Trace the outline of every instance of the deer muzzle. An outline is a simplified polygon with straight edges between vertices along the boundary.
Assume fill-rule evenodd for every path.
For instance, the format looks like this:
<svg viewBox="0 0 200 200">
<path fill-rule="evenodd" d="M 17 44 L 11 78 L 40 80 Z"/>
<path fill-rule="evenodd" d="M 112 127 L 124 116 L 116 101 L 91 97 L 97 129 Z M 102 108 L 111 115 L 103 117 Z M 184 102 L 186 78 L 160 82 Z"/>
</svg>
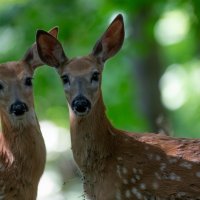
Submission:
<svg viewBox="0 0 200 200">
<path fill-rule="evenodd" d="M 79 116 L 83 116 L 88 114 L 91 108 L 91 104 L 89 100 L 83 96 L 81 95 L 79 96 L 77 96 L 72 102 L 72 109 L 75 113 L 75 114 Z"/>
<path fill-rule="evenodd" d="M 24 102 L 18 101 L 17 101 L 11 105 L 10 108 L 10 113 L 15 115 L 16 116 L 20 116 L 24 115 L 24 113 L 28 111 L 28 107 L 27 106 Z"/>
</svg>

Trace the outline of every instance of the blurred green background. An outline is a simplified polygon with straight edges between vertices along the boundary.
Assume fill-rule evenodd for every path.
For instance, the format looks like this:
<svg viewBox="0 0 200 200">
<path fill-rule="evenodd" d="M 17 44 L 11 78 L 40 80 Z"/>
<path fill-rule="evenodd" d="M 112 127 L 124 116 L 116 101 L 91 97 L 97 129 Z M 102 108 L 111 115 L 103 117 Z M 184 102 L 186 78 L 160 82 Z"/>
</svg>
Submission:
<svg viewBox="0 0 200 200">
<path fill-rule="evenodd" d="M 59 0 L 55 1 L 39 0 L 0 0 L 0 62 L 4 62 L 20 59 L 35 40 L 36 29 L 48 30 L 55 26 L 60 26 L 59 39 L 63 45 L 67 56 L 71 57 L 88 54 L 97 40 L 106 29 L 108 25 L 118 13 L 122 13 L 125 20 L 126 37 L 122 50 L 113 58 L 106 63 L 103 79 L 103 93 L 108 115 L 113 124 L 119 128 L 137 132 L 164 132 L 181 137 L 200 137 L 200 51 L 199 35 L 200 29 L 200 1 L 170 0 L 133 0 L 98 0 L 94 1 L 88 0 Z M 35 106 L 45 140 L 48 152 L 48 158 L 45 172 L 40 184 L 38 199 L 43 200 L 49 199 L 56 200 L 71 199 L 69 200 L 83 199 L 83 193 L 79 173 L 73 161 L 70 148 L 69 124 L 68 111 L 61 82 L 54 69 L 45 66 L 36 70 L 34 81 Z"/>
</svg>

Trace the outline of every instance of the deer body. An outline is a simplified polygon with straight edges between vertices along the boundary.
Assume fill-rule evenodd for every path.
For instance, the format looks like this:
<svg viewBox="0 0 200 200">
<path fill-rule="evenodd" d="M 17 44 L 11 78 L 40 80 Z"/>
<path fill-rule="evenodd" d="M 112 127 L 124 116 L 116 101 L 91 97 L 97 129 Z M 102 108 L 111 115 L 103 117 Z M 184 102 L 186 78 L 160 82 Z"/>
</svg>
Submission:
<svg viewBox="0 0 200 200">
<path fill-rule="evenodd" d="M 84 178 L 84 184 L 85 192 L 89 195 L 90 199 L 100 200 L 127 199 L 141 200 L 152 199 L 168 200 L 175 199 L 183 200 L 186 199 L 195 200 L 200 199 L 200 140 L 182 139 L 177 139 L 157 134 L 138 134 L 130 133 L 115 129 L 110 123 L 106 116 L 103 102 L 101 97 L 88 116 L 83 118 L 78 117 L 72 112 L 70 112 L 71 138 L 73 155 L 76 162 L 80 168 Z"/>
<path fill-rule="evenodd" d="M 1 86 L 0 93 L 1 98 L 0 102 L 1 106 L 0 109 L 2 133 L 0 133 L 0 199 L 11 200 L 35 200 L 37 195 L 37 188 L 39 180 L 44 170 L 46 156 L 46 152 L 44 142 L 36 116 L 34 111 L 31 87 L 24 85 L 25 80 L 31 76 L 33 72 L 29 67 L 28 64 L 23 61 L 18 61 L 16 62 L 10 62 L 0 65 L 0 82 Z M 18 102 L 22 102 L 27 107 L 26 111 L 20 108 L 20 104 Z M 17 107 L 15 106 L 17 102 Z"/>
<path fill-rule="evenodd" d="M 101 80 L 104 62 L 118 51 L 123 43 L 124 33 L 123 19 L 121 15 L 118 15 L 95 45 L 91 54 L 79 58 L 69 59 L 67 58 L 59 41 L 44 31 L 38 31 L 37 36 L 37 44 L 39 56 L 44 63 L 56 67 L 61 78 L 62 79 L 70 113 L 70 126 L 72 149 L 74 158 L 83 175 L 85 193 L 92 200 L 123 200 L 127 199 L 136 200 L 200 200 L 200 140 L 184 139 L 179 139 L 157 134 L 142 134 L 130 133 L 113 128 L 106 115 L 101 89 Z"/>
<path fill-rule="evenodd" d="M 0 142 L 1 140 L 0 147 L 1 162 L 0 173 L 0 199 L 17 200 L 35 200 L 37 195 L 37 188 L 39 180 L 44 170 L 45 163 L 46 157 L 46 152 L 44 142 L 42 135 L 40 131 L 39 125 L 35 119 L 36 124 L 29 125 L 28 127 L 20 128 L 13 129 L 13 127 L 8 119 L 2 122 L 3 133 L 1 133 Z"/>
<path fill-rule="evenodd" d="M 38 121 L 34 109 L 32 85 L 32 78 L 36 67 L 41 66 L 43 63 L 38 56 L 36 45 L 35 43 L 27 52 L 23 59 L 19 61 L 8 62 L 0 65 L 0 108 L 1 128 L 2 130 L 0 134 L 0 199 L 5 200 L 36 200 L 38 184 L 44 170 L 46 158 L 46 151 L 44 142 Z M 53 36 L 57 36 L 57 28 L 53 28 L 50 32 Z"/>
</svg>

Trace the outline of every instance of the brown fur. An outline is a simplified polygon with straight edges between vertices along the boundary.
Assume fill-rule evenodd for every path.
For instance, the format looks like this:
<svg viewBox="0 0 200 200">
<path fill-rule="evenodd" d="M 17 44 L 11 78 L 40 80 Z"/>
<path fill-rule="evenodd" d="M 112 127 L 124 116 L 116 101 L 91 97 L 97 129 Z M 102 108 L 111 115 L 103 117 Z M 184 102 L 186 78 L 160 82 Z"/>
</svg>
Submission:
<svg viewBox="0 0 200 200">
<path fill-rule="evenodd" d="M 124 199 L 156 199 L 167 200 L 175 199 L 179 200 L 188 199 L 200 199 L 200 179 L 199 175 L 200 169 L 200 140 L 171 138 L 167 136 L 152 134 L 142 134 L 128 133 L 114 128 L 110 123 L 105 114 L 103 102 L 101 96 L 89 115 L 83 118 L 77 117 L 70 111 L 70 117 L 72 149 L 75 160 L 82 172 L 85 178 L 84 182 L 85 192 L 89 195 L 90 199 L 101 200 Z"/>
<path fill-rule="evenodd" d="M 11 62 L 0 65 L 0 81 L 4 88 L 0 93 L 0 108 L 2 132 L 0 135 L 0 199 L 11 200 L 36 200 L 38 182 L 44 170 L 46 156 L 46 152 L 44 142 L 36 116 L 34 110 L 32 90 L 31 88 L 27 88 L 24 84 L 25 77 L 32 77 L 33 73 L 32 67 L 22 61 L 17 62 Z M 19 119 L 9 113 L 9 106 L 17 99 L 26 103 L 29 109 L 30 110 Z"/>
<path fill-rule="evenodd" d="M 70 60 L 65 56 L 62 46 L 57 40 L 44 31 L 39 31 L 37 35 L 37 41 L 38 51 L 42 61 L 52 66 L 57 63 L 56 67 L 61 78 L 67 76 L 69 80 L 68 83 L 64 83 L 64 87 L 69 106 L 70 116 L 70 126 L 72 149 L 74 158 L 83 175 L 84 185 L 84 190 L 90 200 L 123 200 L 127 199 L 136 200 L 200 200 L 200 139 L 180 139 L 157 134 L 142 134 L 130 133 L 113 128 L 106 115 L 101 90 L 101 79 L 104 61 L 118 52 L 123 42 L 123 21 L 122 16 L 118 15 L 101 38 L 97 42 L 91 54 L 83 57 Z M 90 113 L 80 116 L 72 110 L 72 102 L 78 95 L 82 95 L 91 102 L 91 108 Z M 98 84 L 91 81 L 92 73 L 95 69 L 100 73 Z"/>
<path fill-rule="evenodd" d="M 36 44 L 33 44 L 31 48 L 26 53 L 24 57 L 21 61 L 16 61 L 0 64 L 0 112 L 2 132 L 0 134 L 0 199 L 5 200 L 36 200 L 38 185 L 41 176 L 44 170 L 46 157 L 46 151 L 44 142 L 36 115 L 34 110 L 33 95 L 32 87 L 25 84 L 26 78 L 32 78 L 35 68 L 42 65 L 43 63 L 38 56 Z M 17 101 L 25 102 L 29 110 L 22 115 L 17 116 L 10 112 L 11 105 Z M 56 28 L 49 31 L 55 38 L 57 35 L 58 29 Z"/>
</svg>

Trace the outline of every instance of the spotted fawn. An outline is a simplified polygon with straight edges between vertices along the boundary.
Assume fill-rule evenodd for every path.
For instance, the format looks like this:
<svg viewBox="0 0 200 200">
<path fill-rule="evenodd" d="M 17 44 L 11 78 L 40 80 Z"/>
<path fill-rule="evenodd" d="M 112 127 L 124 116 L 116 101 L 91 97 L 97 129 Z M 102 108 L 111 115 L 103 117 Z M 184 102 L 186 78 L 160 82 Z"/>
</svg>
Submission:
<svg viewBox="0 0 200 200">
<path fill-rule="evenodd" d="M 42 61 L 48 65 L 56 68 L 63 82 L 65 92 L 68 103 L 70 118 L 70 125 L 72 149 L 74 158 L 84 178 L 84 190 L 90 200 L 123 200 L 127 199 L 136 200 L 200 200 L 200 139 L 187 139 L 175 138 L 158 134 L 143 134 L 131 133 L 114 128 L 107 117 L 101 91 L 102 74 L 105 61 L 116 54 L 122 46 L 124 38 L 124 25 L 122 15 L 118 15 L 97 42 L 89 55 L 70 59 L 65 54 L 60 42 L 45 31 L 39 30 L 36 36 L 38 52 Z"/>
</svg>

